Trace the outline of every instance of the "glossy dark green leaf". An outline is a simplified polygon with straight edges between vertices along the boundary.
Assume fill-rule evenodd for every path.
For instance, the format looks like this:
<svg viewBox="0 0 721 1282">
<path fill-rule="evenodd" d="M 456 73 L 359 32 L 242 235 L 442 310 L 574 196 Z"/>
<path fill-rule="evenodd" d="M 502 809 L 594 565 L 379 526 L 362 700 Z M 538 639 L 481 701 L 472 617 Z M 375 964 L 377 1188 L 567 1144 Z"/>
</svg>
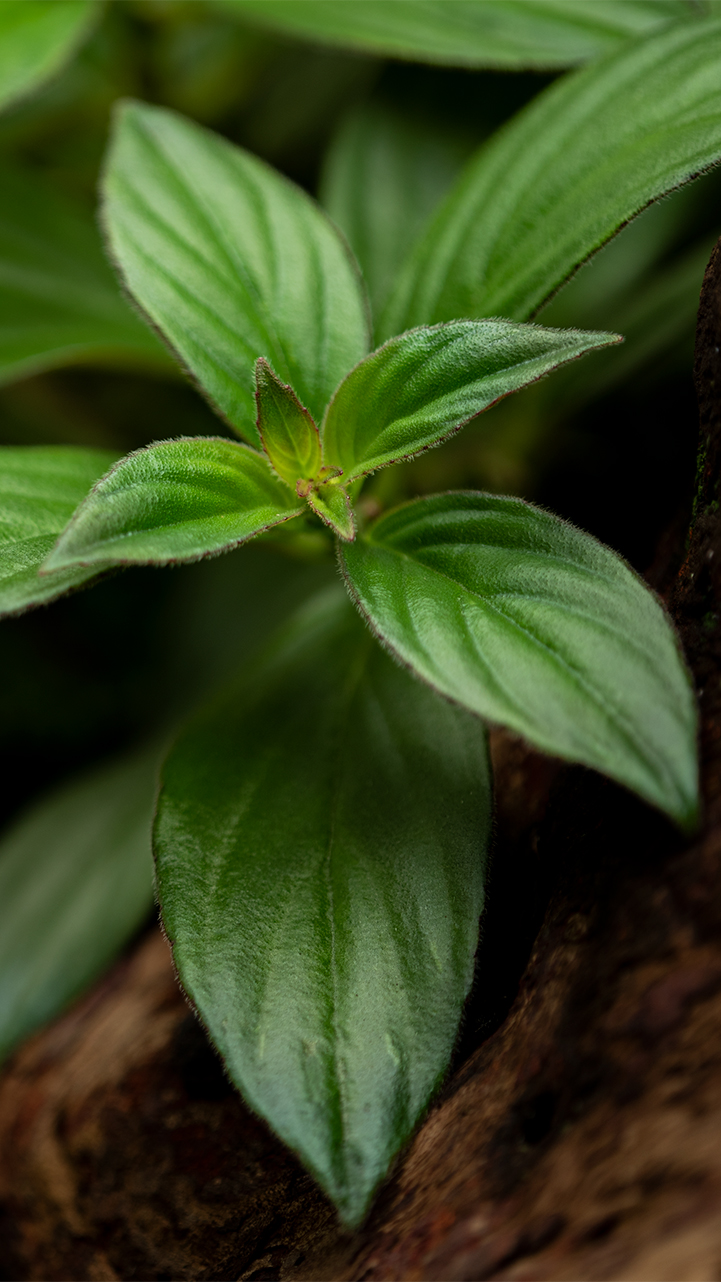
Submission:
<svg viewBox="0 0 721 1282">
<path fill-rule="evenodd" d="M 188 728 L 166 762 L 155 833 L 158 885 L 164 921 L 181 979 L 223 1055 L 229 1072 L 249 1103 L 302 1158 L 334 1200 L 346 1224 L 358 1224 L 393 1155 L 408 1137 L 448 1063 L 472 972 L 483 893 L 490 801 L 486 746 L 481 723 L 415 680 L 381 651 L 336 587 L 314 602 L 238 686 Z"/>
<path fill-rule="evenodd" d="M 256 364 L 256 399 L 258 414 L 257 425 L 264 451 L 278 476 L 295 490 L 297 480 L 314 478 L 321 468 L 321 448 L 318 430 L 312 418 L 301 404 L 290 386 L 281 382 L 263 357 Z"/>
<path fill-rule="evenodd" d="M 72 55 L 89 32 L 100 6 L 93 0 L 4 0 L 0 6 L 0 110 L 33 91 L 55 74 Z"/>
<path fill-rule="evenodd" d="M 68 569 L 52 577 L 38 577 L 38 570 L 72 515 L 94 484 L 116 461 L 117 453 L 71 447 L 0 447 L 0 618 L 52 600 L 97 575 L 98 567 Z"/>
<path fill-rule="evenodd" d="M 281 380 L 291 385 L 317 422 L 339 380 L 368 351 L 367 318 L 362 284 L 348 250 L 325 214 L 304 192 L 254 156 L 172 112 L 127 102 L 118 114 L 104 181 L 104 216 L 111 248 L 129 289 L 227 421 L 252 443 L 260 444 L 255 423 L 254 364 L 263 355 Z"/>
<path fill-rule="evenodd" d="M 0 170 L 0 383 L 59 366 L 79 363 L 145 367 L 164 372 L 178 369 L 156 337 L 125 302 L 104 253 L 98 230 L 92 215 L 65 198 L 44 179 L 3 164 Z"/>
<path fill-rule="evenodd" d="M 346 236 L 360 264 L 376 318 L 381 314 L 396 274 L 421 229 L 447 191 L 473 146 L 468 138 L 379 102 L 371 102 L 349 113 L 337 131 L 325 159 L 320 190 L 320 200 Z"/>
<path fill-rule="evenodd" d="M 225 0 L 223 7 L 270 28 L 301 37 L 417 61 L 475 67 L 522 68 L 549 68 L 569 66 L 607 51 L 632 34 L 648 31 L 672 19 L 693 17 L 693 9 L 682 0 L 390 0 Z"/>
<path fill-rule="evenodd" d="M 617 53 L 551 86 L 483 147 L 468 164 L 403 269 L 381 325 L 383 335 L 460 316 L 504 315 L 519 320 L 529 319 L 580 265 L 645 205 L 686 182 L 721 159 L 721 20 L 684 23 L 630 44 Z"/>
<path fill-rule="evenodd" d="M 229 549 L 303 511 L 297 495 L 273 475 L 265 458 L 247 446 L 221 438 L 183 438 L 155 444 L 125 457 L 92 490 L 43 564 L 43 574 L 78 566 L 141 564 L 164 564 L 191 561 Z"/>
<path fill-rule="evenodd" d="M 333 531 L 340 538 L 347 541 L 355 538 L 355 522 L 349 497 L 346 491 L 340 486 L 330 484 L 311 489 L 307 496 L 307 502 L 312 509 Z"/>
<path fill-rule="evenodd" d="M 0 840 L 0 1057 L 9 1051 L 16 1042 L 59 1011 L 101 972 L 138 928 L 153 907 L 151 828 L 155 800 L 158 748 L 105 766 L 60 788 L 30 808 Z"/>
<path fill-rule="evenodd" d="M 416 501 L 391 511 L 373 526 L 368 537 L 342 547 L 342 564 L 350 590 L 378 634 L 399 658 L 437 689 L 487 719 L 508 726 L 545 751 L 596 768 L 631 788 L 686 827 L 694 822 L 698 805 L 695 702 L 674 631 L 658 600 L 612 550 L 554 516 L 516 499 L 460 492 Z"/>
<path fill-rule="evenodd" d="M 358 365 L 342 383 L 331 402 L 322 430 L 324 463 L 342 468 L 344 484 L 376 469 L 409 457 L 440 442 L 496 401 L 591 350 L 621 341 L 618 335 L 549 329 L 499 320 L 461 321 L 412 331 L 390 340 Z"/>
</svg>

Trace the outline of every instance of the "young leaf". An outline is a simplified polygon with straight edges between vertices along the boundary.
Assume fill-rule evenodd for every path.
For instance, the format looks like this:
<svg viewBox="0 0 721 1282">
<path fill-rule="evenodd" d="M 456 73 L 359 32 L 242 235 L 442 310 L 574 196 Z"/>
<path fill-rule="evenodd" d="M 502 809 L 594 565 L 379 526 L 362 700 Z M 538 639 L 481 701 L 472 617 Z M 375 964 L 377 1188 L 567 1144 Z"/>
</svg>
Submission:
<svg viewBox="0 0 721 1282">
<path fill-rule="evenodd" d="M 567 0 L 560 5 L 557 0 L 426 0 L 402 3 L 385 0 L 343 0 L 342 4 L 323 0 L 224 0 L 223 7 L 268 27 L 300 37 L 416 61 L 476 67 L 547 69 L 575 64 L 612 48 L 630 35 L 648 31 L 670 19 L 691 17 L 693 11 L 681 0 Z"/>
<path fill-rule="evenodd" d="M 43 564 L 43 574 L 78 566 L 141 564 L 165 564 L 191 561 L 232 548 L 303 511 L 297 496 L 273 476 L 265 459 L 247 446 L 221 438 L 184 438 L 157 443 L 125 457 L 94 487 Z"/>
<path fill-rule="evenodd" d="M 378 634 L 400 659 L 438 690 L 491 721 L 506 725 L 545 751 L 596 768 L 629 787 L 686 827 L 694 823 L 698 805 L 695 703 L 673 628 L 658 601 L 626 564 L 608 548 L 554 516 L 515 499 L 470 493 L 442 494 L 407 504 L 380 518 L 366 538 L 344 546 L 340 558 L 349 589 Z"/>
<path fill-rule="evenodd" d="M 328 484 L 310 490 L 306 496 L 308 504 L 317 515 L 344 541 L 352 541 L 355 537 L 355 522 L 349 496 L 343 488 L 337 485 Z"/>
<path fill-rule="evenodd" d="M 96 576 L 100 567 L 67 569 L 50 578 L 38 576 L 38 570 L 77 507 L 87 495 L 91 487 L 116 461 L 117 455 L 108 451 L 84 449 L 69 446 L 59 447 L 0 447 L 0 618 L 47 602 Z"/>
<path fill-rule="evenodd" d="M 59 1011 L 103 970 L 150 913 L 153 900 L 151 829 L 156 789 L 158 747 L 113 763 L 61 787 L 29 809 L 0 841 L 0 1057 L 17 1042 Z"/>
<path fill-rule="evenodd" d="M 362 285 L 347 249 L 329 219 L 304 192 L 255 157 L 172 112 L 136 103 L 125 103 L 118 114 L 104 180 L 104 217 L 111 249 L 129 289 L 228 422 L 254 444 L 259 444 L 255 415 L 253 366 L 260 355 L 266 357 L 280 379 L 292 386 L 317 423 L 340 378 L 368 351 L 367 320 Z"/>
<path fill-rule="evenodd" d="M 471 975 L 481 907 L 491 804 L 485 740 L 481 723 L 413 679 L 383 654 L 335 587 L 296 622 L 237 687 L 187 729 L 165 766 L 155 836 L 159 896 L 178 972 L 247 1101 L 302 1158 L 335 1202 L 346 1224 L 357 1225 L 397 1149 L 406 1141 L 448 1064 Z"/>
<path fill-rule="evenodd" d="M 320 201 L 346 236 L 362 269 L 375 317 L 380 316 L 396 274 L 418 234 L 450 186 L 472 147 L 468 137 L 399 111 L 382 102 L 370 102 L 349 113 L 339 127 L 324 162 L 320 188 Z"/>
<path fill-rule="evenodd" d="M 298 400 L 292 388 L 279 380 L 263 357 L 256 362 L 256 381 L 257 425 L 263 448 L 278 476 L 295 490 L 297 480 L 314 478 L 321 468 L 321 450 L 319 433 L 314 421 Z"/>
<path fill-rule="evenodd" d="M 0 7 L 0 110 L 35 90 L 58 71 L 72 55 L 88 33 L 100 8 L 93 0 L 32 0 L 4 0 Z"/>
<path fill-rule="evenodd" d="M 0 172 L 0 383 L 49 369 L 78 362 L 110 365 L 141 366 L 167 373 L 177 368 L 149 327 L 139 319 L 123 298 L 105 256 L 93 217 L 60 194 L 45 179 L 2 164 Z"/>
<path fill-rule="evenodd" d="M 360 363 L 342 382 L 329 406 L 322 431 L 324 463 L 342 468 L 344 484 L 376 469 L 407 458 L 440 442 L 496 401 L 591 350 L 622 341 L 618 335 L 549 329 L 499 320 L 462 321 L 411 331 L 391 340 Z"/>
<path fill-rule="evenodd" d="M 721 20 L 683 23 L 628 45 L 614 55 L 552 85 L 477 153 L 467 166 L 404 267 L 380 327 L 385 337 L 420 324 L 430 324 L 460 316 L 477 317 L 498 314 L 527 321 L 579 266 L 645 205 L 694 177 L 721 159 Z"/>
</svg>

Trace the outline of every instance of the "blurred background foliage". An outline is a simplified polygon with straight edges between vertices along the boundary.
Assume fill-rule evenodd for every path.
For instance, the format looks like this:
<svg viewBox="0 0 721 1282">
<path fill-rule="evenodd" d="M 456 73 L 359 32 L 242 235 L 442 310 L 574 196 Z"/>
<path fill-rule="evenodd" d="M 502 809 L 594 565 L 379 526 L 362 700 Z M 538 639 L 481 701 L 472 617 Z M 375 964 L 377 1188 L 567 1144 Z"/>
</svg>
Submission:
<svg viewBox="0 0 721 1282">
<path fill-rule="evenodd" d="M 0 121 L 0 444 L 69 443 L 127 451 L 159 438 L 227 431 L 123 301 L 103 253 L 95 216 L 96 188 L 113 102 L 128 94 L 174 107 L 265 158 L 322 200 L 358 254 L 374 301 L 382 303 L 395 269 L 472 150 L 554 78 L 555 72 L 472 70 L 400 61 L 301 40 L 253 24 L 253 6 L 200 0 L 113 0 L 79 15 L 65 64 L 46 73 L 40 86 L 7 102 Z M 543 324 L 617 330 L 627 337 L 623 347 L 596 354 L 493 408 L 441 449 L 372 477 L 363 498 L 368 511 L 440 488 L 480 488 L 534 499 L 587 528 L 645 571 L 667 526 L 687 514 L 693 489 L 697 420 L 691 373 L 695 315 L 704 267 L 721 226 L 721 180 L 712 173 L 645 212 L 584 268 L 539 317 Z M 224 678 L 312 587 L 334 572 L 331 559 L 301 559 L 300 550 L 275 537 L 231 556 L 176 570 L 134 570 L 1 627 L 0 660 L 7 675 L 0 694 L 0 759 L 7 783 L 0 818 L 5 819 L 47 785 L 170 724 L 211 685 Z"/>
</svg>

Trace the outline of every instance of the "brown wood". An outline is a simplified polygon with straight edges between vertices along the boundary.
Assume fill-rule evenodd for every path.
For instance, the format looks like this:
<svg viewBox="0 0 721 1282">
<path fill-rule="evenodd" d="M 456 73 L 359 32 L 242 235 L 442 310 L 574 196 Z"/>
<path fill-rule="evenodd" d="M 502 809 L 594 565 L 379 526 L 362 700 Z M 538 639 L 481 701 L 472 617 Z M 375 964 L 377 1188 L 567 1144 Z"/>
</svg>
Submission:
<svg viewBox="0 0 721 1282">
<path fill-rule="evenodd" d="M 705 815 L 701 834 L 685 844 L 665 822 L 615 786 L 584 770 L 560 769 L 502 734 L 493 740 L 499 792 L 496 904 L 520 895 L 520 925 L 504 951 L 491 915 L 484 956 L 503 957 L 500 978 L 479 967 L 479 983 L 491 983 L 500 1014 L 527 944 L 541 923 L 511 1011 L 491 1036 L 473 1013 L 486 1005 L 472 999 L 456 1070 L 384 1189 L 364 1230 L 352 1236 L 339 1231 L 327 1202 L 294 1160 L 234 1094 L 175 985 L 165 943 L 154 931 L 74 1010 L 21 1048 L 0 1081 L 0 1264 L 8 1278 L 427 1279 L 608 1279 L 703 1282 L 721 1277 L 721 521 L 717 500 L 721 461 L 721 255 L 718 246 L 706 274 L 699 317 L 696 370 L 701 422 L 702 462 L 692 536 L 682 566 L 683 540 L 671 539 L 654 573 L 676 617 L 700 692 Z"/>
</svg>

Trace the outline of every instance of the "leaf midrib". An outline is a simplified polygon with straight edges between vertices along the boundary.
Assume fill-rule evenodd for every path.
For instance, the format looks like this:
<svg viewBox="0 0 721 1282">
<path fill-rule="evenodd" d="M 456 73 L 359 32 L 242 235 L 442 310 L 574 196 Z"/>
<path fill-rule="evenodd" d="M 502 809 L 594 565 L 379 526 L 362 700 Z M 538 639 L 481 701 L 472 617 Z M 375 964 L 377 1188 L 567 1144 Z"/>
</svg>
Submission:
<svg viewBox="0 0 721 1282">
<path fill-rule="evenodd" d="M 264 337 L 274 351 L 281 354 L 287 367 L 291 368 L 285 348 L 277 332 L 268 308 L 242 259 L 237 256 L 232 245 L 223 234 L 210 208 L 197 191 L 193 189 L 193 211 L 197 210 L 199 221 L 204 225 L 212 243 L 217 246 L 231 271 L 236 273 L 261 322 Z M 127 187 L 149 217 L 166 232 L 170 232 L 173 238 L 205 268 L 217 276 L 220 270 L 216 262 L 209 262 L 205 256 L 150 206 L 139 189 L 127 182 Z M 143 130 L 143 138 L 150 143 L 153 153 L 159 158 L 166 173 L 170 175 L 183 205 L 188 204 L 188 188 L 167 156 L 161 143 L 147 131 Z M 269 227 L 267 205 L 253 175 L 244 173 L 249 197 L 267 240 Z"/>
<path fill-rule="evenodd" d="M 342 797 L 341 782 L 349 737 L 343 731 L 349 719 L 351 706 L 355 698 L 372 650 L 373 638 L 368 634 L 363 640 L 361 652 L 351 676 L 346 685 L 336 721 L 336 732 L 340 737 L 341 751 L 336 754 L 331 786 L 332 798 L 327 850 L 324 862 L 324 869 L 331 943 L 330 986 L 330 1018 L 333 1034 L 333 1063 L 338 1111 L 339 1133 L 335 1159 L 342 1155 L 347 1124 L 347 1103 L 342 1075 L 339 1071 L 339 1050 L 341 1043 L 338 1015 L 340 1004 L 340 987 L 336 945 L 336 929 L 332 875 L 336 821 Z M 343 1162 L 343 1182 L 347 1184 L 347 1173 Z"/>
<path fill-rule="evenodd" d="M 251 519 L 259 512 L 264 511 L 263 506 L 247 511 L 239 510 L 217 513 L 198 518 L 189 518 L 171 525 L 151 526 L 145 528 L 123 531 L 105 540 L 97 540 L 96 546 L 109 548 L 130 538 L 163 535 L 193 525 L 201 526 L 218 522 L 225 522 L 232 518 Z M 303 513 L 303 508 L 285 510 L 272 509 L 269 503 L 268 507 L 278 519 L 265 522 L 257 530 L 258 535 L 274 524 L 279 524 Z M 238 539 L 233 538 L 229 547 L 239 541 L 244 542 L 255 536 L 252 531 Z M 209 555 L 222 549 L 208 549 Z"/>
</svg>

